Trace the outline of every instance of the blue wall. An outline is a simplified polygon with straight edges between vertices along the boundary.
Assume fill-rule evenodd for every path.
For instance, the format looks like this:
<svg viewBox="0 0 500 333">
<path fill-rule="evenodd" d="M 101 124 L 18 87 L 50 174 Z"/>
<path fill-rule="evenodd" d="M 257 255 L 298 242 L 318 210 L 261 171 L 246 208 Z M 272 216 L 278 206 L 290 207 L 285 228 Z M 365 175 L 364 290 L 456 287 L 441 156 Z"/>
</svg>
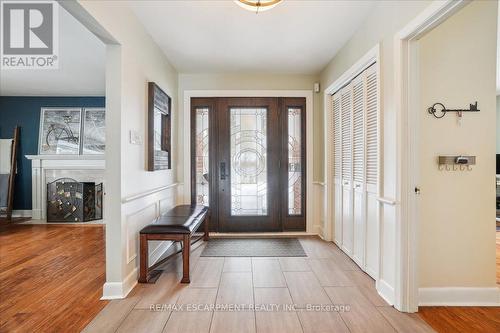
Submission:
<svg viewBox="0 0 500 333">
<path fill-rule="evenodd" d="M 20 126 L 20 138 L 18 156 L 18 173 L 15 183 L 14 209 L 21 210 L 25 209 L 28 210 L 32 208 L 31 177 L 31 162 L 25 158 L 25 155 L 38 155 L 38 140 L 40 116 L 40 111 L 42 107 L 105 107 L 105 97 L 20 97 L 0 96 L 0 138 L 11 138 L 16 125 Z"/>
</svg>

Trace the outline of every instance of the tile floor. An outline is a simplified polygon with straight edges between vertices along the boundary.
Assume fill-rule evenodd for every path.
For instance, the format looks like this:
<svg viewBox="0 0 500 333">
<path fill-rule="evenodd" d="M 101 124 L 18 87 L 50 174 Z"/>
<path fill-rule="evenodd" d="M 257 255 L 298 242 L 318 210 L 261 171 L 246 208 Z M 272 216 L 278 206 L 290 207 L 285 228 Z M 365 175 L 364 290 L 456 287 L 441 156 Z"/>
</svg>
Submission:
<svg viewBox="0 0 500 333">
<path fill-rule="evenodd" d="M 86 328 L 84 332 L 162 332 L 166 333 L 181 332 L 185 333 L 204 332 L 220 333 L 229 332 L 392 332 L 433 332 L 432 328 L 425 323 L 418 315 L 401 313 L 388 305 L 376 292 L 373 280 L 332 243 L 328 243 L 316 238 L 300 238 L 308 258 L 254 258 L 232 257 L 220 258 L 200 257 L 203 244 L 194 249 L 191 256 L 191 283 L 187 285 L 179 284 L 182 268 L 181 256 L 174 258 L 164 265 L 164 272 L 155 284 L 138 285 L 126 299 L 111 301 L 93 320 Z M 345 307 L 339 310 L 333 305 Z M 152 305 L 157 310 L 151 310 Z"/>
</svg>

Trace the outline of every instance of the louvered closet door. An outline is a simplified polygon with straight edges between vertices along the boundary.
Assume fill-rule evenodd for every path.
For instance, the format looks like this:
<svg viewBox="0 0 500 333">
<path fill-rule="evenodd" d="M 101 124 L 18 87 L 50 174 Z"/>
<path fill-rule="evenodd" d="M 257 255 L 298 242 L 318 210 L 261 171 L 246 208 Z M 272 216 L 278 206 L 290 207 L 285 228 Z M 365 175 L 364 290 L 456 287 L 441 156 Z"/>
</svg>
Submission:
<svg viewBox="0 0 500 333">
<path fill-rule="evenodd" d="M 352 160 L 352 89 L 351 85 L 349 85 L 341 90 L 341 111 L 342 155 L 341 167 L 342 175 L 342 249 L 350 256 L 352 256 L 353 250 L 353 203 Z"/>
<path fill-rule="evenodd" d="M 366 229 L 365 218 L 366 214 L 365 185 L 365 132 L 364 128 L 365 118 L 365 73 L 362 73 L 351 82 L 352 87 L 353 103 L 352 109 L 353 119 L 353 182 L 354 186 L 353 201 L 353 233 L 354 237 L 353 246 L 353 259 L 359 266 L 364 267 L 365 251 L 365 233 Z"/>
<path fill-rule="evenodd" d="M 335 226 L 334 239 L 335 243 L 340 247 L 342 246 L 342 154 L 342 134 L 341 111 L 341 93 L 337 93 L 333 95 L 333 123 L 334 155 L 334 222 Z"/>
<path fill-rule="evenodd" d="M 365 124 L 366 138 L 366 200 L 367 204 L 366 217 L 366 254 L 365 269 L 368 274 L 377 279 L 379 268 L 379 235 L 380 231 L 379 222 L 379 204 L 377 200 L 379 185 L 379 121 L 378 81 L 377 66 L 373 65 L 365 71 L 366 99 L 366 120 Z"/>
</svg>

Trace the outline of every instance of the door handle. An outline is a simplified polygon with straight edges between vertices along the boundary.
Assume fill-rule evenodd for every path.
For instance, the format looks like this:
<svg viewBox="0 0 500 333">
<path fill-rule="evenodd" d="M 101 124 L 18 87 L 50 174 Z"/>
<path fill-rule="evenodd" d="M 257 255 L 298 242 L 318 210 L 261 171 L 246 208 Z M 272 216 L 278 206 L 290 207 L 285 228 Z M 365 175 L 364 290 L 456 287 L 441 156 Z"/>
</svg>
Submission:
<svg viewBox="0 0 500 333">
<path fill-rule="evenodd" d="M 225 162 L 221 162 L 220 165 L 220 178 L 221 180 L 225 180 L 227 176 L 228 176 L 230 175 L 226 174 L 226 164 Z"/>
</svg>

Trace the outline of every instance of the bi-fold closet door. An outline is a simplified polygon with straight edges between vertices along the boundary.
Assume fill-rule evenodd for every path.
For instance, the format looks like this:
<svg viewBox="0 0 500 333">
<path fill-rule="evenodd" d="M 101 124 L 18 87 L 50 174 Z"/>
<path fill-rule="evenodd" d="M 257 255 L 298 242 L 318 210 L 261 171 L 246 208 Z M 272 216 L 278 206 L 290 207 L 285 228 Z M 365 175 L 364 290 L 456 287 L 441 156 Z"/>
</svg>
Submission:
<svg viewBox="0 0 500 333">
<path fill-rule="evenodd" d="M 335 241 L 361 268 L 374 277 L 378 274 L 379 258 L 379 204 L 377 200 L 378 194 L 379 140 L 377 67 L 372 65 L 356 77 L 348 84 L 333 95 L 333 107 L 334 177 L 334 207 Z"/>
</svg>

